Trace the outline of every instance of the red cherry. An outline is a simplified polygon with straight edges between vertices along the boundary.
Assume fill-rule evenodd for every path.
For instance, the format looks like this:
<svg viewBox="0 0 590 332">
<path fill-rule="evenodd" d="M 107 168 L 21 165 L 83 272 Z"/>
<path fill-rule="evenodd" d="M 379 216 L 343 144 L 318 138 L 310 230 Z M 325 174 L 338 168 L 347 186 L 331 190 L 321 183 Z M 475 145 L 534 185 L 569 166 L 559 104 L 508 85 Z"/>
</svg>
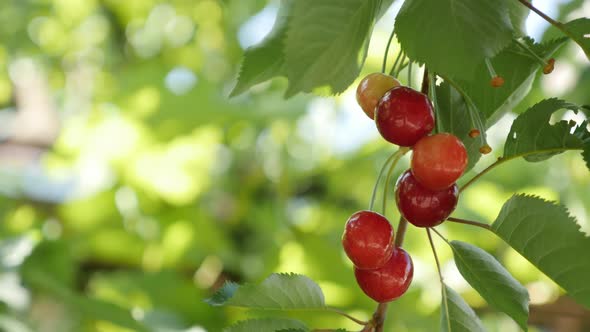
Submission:
<svg viewBox="0 0 590 332">
<path fill-rule="evenodd" d="M 374 269 L 383 266 L 388 260 L 392 254 L 394 234 L 393 228 L 387 219 L 380 214 L 370 211 L 360 211 L 353 214 L 347 221 L 342 239 L 342 244 L 347 255 L 357 268 L 362 269 Z"/>
<path fill-rule="evenodd" d="M 380 73 L 372 73 L 363 78 L 357 87 L 356 98 L 358 103 L 366 114 L 368 116 L 372 119 L 374 118 L 375 109 L 379 101 L 388 90 L 401 85 L 401 83 L 392 76 Z"/>
<path fill-rule="evenodd" d="M 411 161 L 411 165 L 412 173 L 421 184 L 427 188 L 434 190 L 441 190 L 450 186 L 462 175 L 466 168 L 468 161 L 467 152 L 462 142 L 454 135 L 447 133 L 442 133 L 426 137 L 418 141 L 413 148 L 413 153 Z"/>
<path fill-rule="evenodd" d="M 410 170 L 406 170 L 398 179 L 396 185 L 396 202 L 400 212 L 406 220 L 418 227 L 433 227 L 443 222 L 451 213 L 455 209 L 458 199 L 459 192 L 456 183 L 450 187 L 439 191 L 430 190 L 419 183 Z"/>
<path fill-rule="evenodd" d="M 406 292 L 413 278 L 413 264 L 411 258 L 406 251 L 400 248 L 395 248 L 391 257 L 383 267 L 376 269 L 368 270 L 354 269 L 355 276 L 358 284 L 365 294 L 374 300 L 380 303 L 387 302 L 397 299 Z"/>
<path fill-rule="evenodd" d="M 375 119 L 377 127 L 381 135 L 389 142 L 402 146 L 412 146 L 421 138 L 431 132 L 434 127 L 434 114 L 432 105 L 426 95 L 407 87 L 397 87 L 386 92 L 379 102 L 376 110 Z"/>
</svg>

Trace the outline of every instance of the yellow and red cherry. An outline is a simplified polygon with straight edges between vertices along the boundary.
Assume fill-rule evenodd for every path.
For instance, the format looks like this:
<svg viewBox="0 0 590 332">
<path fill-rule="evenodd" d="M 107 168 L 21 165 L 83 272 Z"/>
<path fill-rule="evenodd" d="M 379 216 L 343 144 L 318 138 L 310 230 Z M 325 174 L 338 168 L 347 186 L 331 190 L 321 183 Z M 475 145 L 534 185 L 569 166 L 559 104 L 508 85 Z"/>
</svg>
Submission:
<svg viewBox="0 0 590 332">
<path fill-rule="evenodd" d="M 381 73 L 372 73 L 363 78 L 359 84 L 356 91 L 356 98 L 358 103 L 369 118 L 374 119 L 375 109 L 379 101 L 388 90 L 401 85 L 401 83 L 392 76 Z"/>
<path fill-rule="evenodd" d="M 468 157 L 466 149 L 463 143 L 455 136 L 449 133 L 441 133 L 430 136 L 424 137 L 414 145 L 411 161 L 411 166 L 412 172 L 416 179 L 425 187 L 432 190 L 441 190 L 447 188 L 456 182 L 466 169 L 468 161 Z"/>
</svg>

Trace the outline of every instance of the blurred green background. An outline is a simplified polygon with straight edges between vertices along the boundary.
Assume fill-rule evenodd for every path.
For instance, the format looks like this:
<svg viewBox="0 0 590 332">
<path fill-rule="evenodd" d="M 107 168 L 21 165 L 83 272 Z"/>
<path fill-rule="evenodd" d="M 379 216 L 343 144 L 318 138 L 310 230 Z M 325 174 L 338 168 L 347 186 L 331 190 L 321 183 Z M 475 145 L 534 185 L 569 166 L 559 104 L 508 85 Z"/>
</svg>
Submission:
<svg viewBox="0 0 590 332">
<path fill-rule="evenodd" d="M 272 25 L 279 2 L 262 0 L 1 0 L 0 9 L 0 331 L 18 332 L 37 331 L 217 331 L 241 318 L 277 314 L 210 307 L 202 301 L 226 280 L 257 283 L 272 272 L 306 273 L 323 287 L 327 302 L 365 320 L 376 307 L 356 286 L 351 266 L 339 246 L 343 224 L 351 213 L 367 207 L 377 171 L 394 148 L 380 139 L 374 125 L 356 105 L 353 87 L 338 97 L 300 95 L 287 101 L 281 98 L 287 83 L 281 79 L 258 85 L 248 93 L 233 99 L 226 98 L 235 81 L 243 50 L 261 40 Z M 536 165 L 517 160 L 494 171 L 463 194 L 456 216 L 490 223 L 505 200 L 514 192 L 527 192 L 566 204 L 586 232 L 590 231 L 590 176 L 580 155 L 568 153 Z M 550 331 L 589 331 L 587 312 L 561 296 L 559 288 L 493 235 L 461 225 L 444 225 L 439 228 L 451 239 L 468 240 L 492 252 L 530 291 L 533 305 L 530 322 Z M 391 305 L 386 331 L 438 331 L 440 290 L 430 250 L 423 230 L 410 229 L 405 243 L 415 262 L 415 281 L 406 296 Z M 562 97 L 577 104 L 590 104 L 590 65 L 575 44 L 569 43 L 558 53 L 555 73 L 540 78 L 515 113 L 548 96 Z M 494 312 L 461 278 L 444 243 L 437 241 L 446 281 L 474 306 L 491 331 L 518 331 L 517 326 L 507 316 Z M 400 0 L 376 26 L 363 74 L 379 70 L 384 49 Z M 582 1 L 545 1 L 538 4 L 551 15 L 565 20 L 590 15 L 590 3 Z M 490 142 L 495 151 L 478 164 L 479 171 L 499 155 L 514 114 L 509 114 L 490 130 Z M 318 328 L 358 328 L 342 317 L 327 313 L 296 314 Z M 535 16 L 526 23 L 536 40 L 558 35 Z M 398 220 L 391 195 L 388 218 Z M 581 116 L 567 111 L 559 116 L 581 120 Z"/>
</svg>

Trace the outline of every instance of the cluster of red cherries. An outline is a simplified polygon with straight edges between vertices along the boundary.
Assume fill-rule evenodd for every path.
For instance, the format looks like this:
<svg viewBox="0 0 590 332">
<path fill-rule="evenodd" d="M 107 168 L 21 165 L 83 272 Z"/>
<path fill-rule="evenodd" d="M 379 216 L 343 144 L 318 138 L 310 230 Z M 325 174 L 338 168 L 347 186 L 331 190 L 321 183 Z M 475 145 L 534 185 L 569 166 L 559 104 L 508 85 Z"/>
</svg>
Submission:
<svg viewBox="0 0 590 332">
<path fill-rule="evenodd" d="M 401 147 L 412 148 L 411 167 L 398 178 L 395 190 L 396 203 L 401 215 L 409 222 L 418 227 L 433 227 L 445 221 L 457 205 L 459 192 L 455 182 L 465 171 L 468 159 L 465 147 L 457 137 L 449 133 L 441 133 L 430 135 L 435 123 L 433 106 L 425 94 L 401 85 L 394 77 L 379 73 L 373 73 L 363 79 L 357 89 L 357 101 L 365 113 L 375 121 L 378 130 L 384 139 Z M 342 244 L 347 255 L 354 265 L 354 271 L 357 282 L 364 293 L 374 300 L 381 303 L 395 300 L 406 292 L 413 278 L 413 263 L 408 253 L 394 244 L 394 229 L 390 222 L 381 214 L 367 210 L 354 213 L 347 221 L 342 239 Z"/>
</svg>

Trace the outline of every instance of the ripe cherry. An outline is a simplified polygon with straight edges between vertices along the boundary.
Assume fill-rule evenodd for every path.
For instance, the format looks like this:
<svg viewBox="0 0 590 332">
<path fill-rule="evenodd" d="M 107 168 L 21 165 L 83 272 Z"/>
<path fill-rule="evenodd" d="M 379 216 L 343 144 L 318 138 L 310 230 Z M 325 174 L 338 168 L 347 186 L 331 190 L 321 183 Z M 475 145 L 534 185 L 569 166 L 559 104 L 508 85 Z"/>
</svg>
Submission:
<svg viewBox="0 0 590 332">
<path fill-rule="evenodd" d="M 406 170 L 398 179 L 396 185 L 396 202 L 400 212 L 406 220 L 418 227 L 433 227 L 443 222 L 452 212 L 455 208 L 457 204 L 459 192 L 456 183 L 450 187 L 439 191 L 430 190 L 419 183 L 410 170 Z"/>
<path fill-rule="evenodd" d="M 389 142 L 402 146 L 412 146 L 421 138 L 431 132 L 434 126 L 434 115 L 433 108 L 431 103 L 426 95 L 407 87 L 397 87 L 386 92 L 379 102 L 376 110 L 375 119 L 377 127 L 381 135 Z"/>
<path fill-rule="evenodd" d="M 393 228 L 387 219 L 380 214 L 370 211 L 360 211 L 353 214 L 347 221 L 342 239 L 342 244 L 347 255 L 358 269 L 374 269 L 383 266 L 388 260 L 392 254 L 394 233 Z"/>
<path fill-rule="evenodd" d="M 411 258 L 406 251 L 400 248 L 395 248 L 390 258 L 384 266 L 378 269 L 366 270 L 355 268 L 354 271 L 357 282 L 365 294 L 374 300 L 380 303 L 387 302 L 397 299 L 406 292 L 413 278 L 413 264 Z"/>
<path fill-rule="evenodd" d="M 356 97 L 358 103 L 366 114 L 368 116 L 372 119 L 374 119 L 375 109 L 379 101 L 388 90 L 401 85 L 399 81 L 392 76 L 380 73 L 372 73 L 363 78 L 357 88 Z"/>
<path fill-rule="evenodd" d="M 432 190 L 441 190 L 450 186 L 462 175 L 466 168 L 468 160 L 467 152 L 462 142 L 454 135 L 447 133 L 442 133 L 423 138 L 415 144 L 411 161 L 411 165 L 412 173 L 423 186 Z"/>
</svg>

